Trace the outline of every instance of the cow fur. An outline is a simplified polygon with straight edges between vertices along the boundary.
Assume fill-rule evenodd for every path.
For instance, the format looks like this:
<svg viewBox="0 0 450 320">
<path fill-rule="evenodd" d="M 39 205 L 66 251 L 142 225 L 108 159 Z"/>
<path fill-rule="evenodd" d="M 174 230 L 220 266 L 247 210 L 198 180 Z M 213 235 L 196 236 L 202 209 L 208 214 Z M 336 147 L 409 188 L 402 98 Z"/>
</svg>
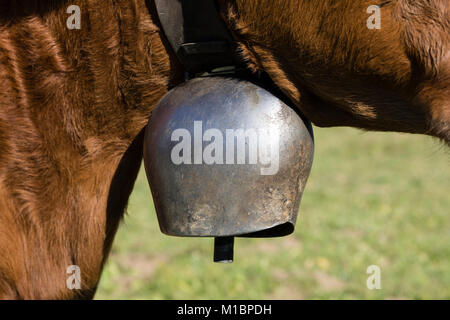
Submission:
<svg viewBox="0 0 450 320">
<path fill-rule="evenodd" d="M 0 0 L 0 299 L 61 299 L 92 298 L 139 168 L 142 154 L 142 131 L 155 105 L 169 89 L 183 81 L 182 69 L 169 48 L 160 29 L 152 1 L 136 0 L 104 1 L 70 0 Z M 300 110 L 319 126 L 352 126 L 370 130 L 386 130 L 428 134 L 450 141 L 449 80 L 449 16 L 447 0 L 406 0 L 388 1 L 382 8 L 382 30 L 368 30 L 365 26 L 367 6 L 375 3 L 364 0 L 219 0 L 222 15 L 238 42 L 250 69 L 256 73 L 266 72 Z M 66 26 L 67 6 L 79 4 L 82 14 L 82 30 L 69 30 Z M 72 291 L 66 287 L 67 269 L 72 264 L 81 268 L 82 289 Z"/>
<path fill-rule="evenodd" d="M 220 0 L 226 21 L 241 45 L 241 49 L 253 70 L 267 72 L 275 82 L 309 119 L 319 126 L 350 126 L 371 130 L 394 131 L 426 134 L 439 137 L 448 143 L 450 139 L 450 5 L 449 0 L 404 0 L 380 1 L 366 0 L 348 1 L 326 0 L 281 1 L 265 0 Z M 381 8 L 381 29 L 368 29 L 365 24 L 369 16 L 365 9 L 377 3 Z"/>
</svg>

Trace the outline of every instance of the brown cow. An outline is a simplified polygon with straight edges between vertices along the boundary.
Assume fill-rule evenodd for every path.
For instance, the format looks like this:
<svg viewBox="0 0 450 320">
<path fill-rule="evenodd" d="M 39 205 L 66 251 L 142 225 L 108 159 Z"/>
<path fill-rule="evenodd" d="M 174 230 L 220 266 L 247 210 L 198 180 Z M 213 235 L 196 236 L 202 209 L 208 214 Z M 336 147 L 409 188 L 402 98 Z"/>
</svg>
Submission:
<svg viewBox="0 0 450 320">
<path fill-rule="evenodd" d="M 168 47 L 160 30 L 152 1 L 138 0 L 102 1 L 0 0 L 0 298 L 52 299 L 69 298 L 91 298 L 94 294 L 107 255 L 140 166 L 141 156 L 142 132 L 153 107 L 170 88 L 183 81 L 181 67 Z M 368 30 L 366 7 L 377 3 L 372 0 L 219 0 L 220 8 L 226 22 L 239 43 L 250 69 L 256 72 L 266 72 L 303 113 L 319 126 L 352 126 L 372 130 L 386 130 L 430 134 L 450 143 L 450 97 L 449 13 L 448 0 L 397 0 L 381 2 L 382 29 Z M 77 264 L 82 272 L 82 289 L 68 290 L 66 267 Z M 69 30 L 66 26 L 67 8 L 74 4 L 81 8 L 81 30 Z"/>
</svg>

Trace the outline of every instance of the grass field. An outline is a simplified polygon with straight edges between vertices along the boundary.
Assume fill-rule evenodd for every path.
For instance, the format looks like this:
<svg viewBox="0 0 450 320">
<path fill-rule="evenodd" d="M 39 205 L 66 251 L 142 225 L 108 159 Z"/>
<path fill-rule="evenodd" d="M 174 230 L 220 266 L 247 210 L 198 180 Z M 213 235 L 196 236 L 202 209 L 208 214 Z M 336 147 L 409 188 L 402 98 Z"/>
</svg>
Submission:
<svg viewBox="0 0 450 320">
<path fill-rule="evenodd" d="M 302 202 L 295 232 L 289 237 L 273 239 L 236 239 L 234 264 L 225 265 L 212 263 L 212 239 L 179 238 L 166 236 L 160 233 L 145 174 L 141 171 L 128 207 L 128 214 L 117 235 L 111 255 L 100 282 L 96 299 L 363 299 L 450 298 L 450 151 L 429 137 L 384 133 L 366 133 L 348 128 L 316 129 L 316 149 L 313 169 Z M 366 285 L 366 268 L 372 264 L 381 267 L 381 290 L 369 290 Z"/>
</svg>

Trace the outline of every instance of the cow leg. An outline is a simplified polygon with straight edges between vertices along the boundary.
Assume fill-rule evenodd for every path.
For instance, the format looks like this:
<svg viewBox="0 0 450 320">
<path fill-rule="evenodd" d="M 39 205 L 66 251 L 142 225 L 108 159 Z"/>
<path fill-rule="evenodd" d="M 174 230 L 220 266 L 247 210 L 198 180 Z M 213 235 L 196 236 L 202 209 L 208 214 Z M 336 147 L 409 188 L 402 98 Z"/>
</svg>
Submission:
<svg viewBox="0 0 450 320">
<path fill-rule="evenodd" d="M 450 145 L 450 53 L 447 59 L 443 65 L 441 70 L 436 79 L 427 83 L 421 91 L 418 97 L 418 100 L 426 103 L 429 107 L 431 115 L 431 133 Z"/>
<path fill-rule="evenodd" d="M 410 59 L 412 72 L 412 80 L 416 94 L 412 102 L 421 107 L 427 112 L 429 119 L 429 134 L 436 136 L 450 144 L 450 36 L 448 31 L 450 27 L 448 0 L 422 1 L 404 0 L 397 5 L 397 15 L 403 26 L 403 37 L 405 45 L 405 51 Z"/>
<path fill-rule="evenodd" d="M 25 2 L 21 5 L 8 4 L 0 14 L 0 297 L 34 299 L 91 298 L 95 292 L 99 278 L 141 162 L 141 130 L 146 124 L 152 109 L 169 88 L 183 80 L 183 74 L 174 55 L 169 55 L 159 30 L 152 1 L 137 0 L 133 1 L 74 1 L 81 9 L 82 30 L 70 30 L 66 29 L 67 8 L 63 1 Z M 73 265 L 79 266 L 81 273 L 81 290 L 67 289 L 68 270 Z"/>
<path fill-rule="evenodd" d="M 433 86 L 424 88 L 418 98 L 419 101 L 427 101 L 426 104 L 430 111 L 430 134 L 439 138 L 446 143 L 450 145 L 450 86 L 447 88 L 439 88 L 439 86 Z"/>
<path fill-rule="evenodd" d="M 46 191 L 35 196 L 30 193 L 35 182 L 42 184 L 52 183 L 38 176 L 35 181 L 29 175 L 16 183 L 0 184 L 0 299 L 89 299 L 94 296 L 101 273 L 119 223 L 121 219 L 140 166 L 142 155 L 142 132 L 123 152 L 108 150 L 102 151 L 98 160 L 92 161 L 88 167 L 82 169 L 72 177 L 64 177 L 62 181 L 75 180 L 68 185 L 49 186 L 49 192 L 52 196 L 43 201 L 46 196 Z M 81 288 L 70 287 L 71 278 L 75 273 L 71 266 L 78 266 L 80 272 Z M 59 179 L 53 176 L 53 182 Z"/>
</svg>

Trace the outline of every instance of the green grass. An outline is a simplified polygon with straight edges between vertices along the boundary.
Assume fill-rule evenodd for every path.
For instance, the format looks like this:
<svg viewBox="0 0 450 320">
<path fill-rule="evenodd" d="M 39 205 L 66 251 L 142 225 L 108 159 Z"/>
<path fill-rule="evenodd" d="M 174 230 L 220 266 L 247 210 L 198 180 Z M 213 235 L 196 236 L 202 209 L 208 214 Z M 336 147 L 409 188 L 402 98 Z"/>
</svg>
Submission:
<svg viewBox="0 0 450 320">
<path fill-rule="evenodd" d="M 448 149 L 429 137 L 386 133 L 364 133 L 348 128 L 316 129 L 316 150 L 313 168 L 300 208 L 300 214 L 294 234 L 285 238 L 267 239 L 236 239 L 234 263 L 229 265 L 212 263 L 213 239 L 179 238 L 166 236 L 160 233 L 145 174 L 141 171 L 128 207 L 128 214 L 117 235 L 112 253 L 104 271 L 96 299 L 372 299 L 435 298 L 450 299 L 450 161 Z M 372 264 L 381 267 L 381 290 L 369 290 L 366 286 L 366 268 Z"/>
</svg>

